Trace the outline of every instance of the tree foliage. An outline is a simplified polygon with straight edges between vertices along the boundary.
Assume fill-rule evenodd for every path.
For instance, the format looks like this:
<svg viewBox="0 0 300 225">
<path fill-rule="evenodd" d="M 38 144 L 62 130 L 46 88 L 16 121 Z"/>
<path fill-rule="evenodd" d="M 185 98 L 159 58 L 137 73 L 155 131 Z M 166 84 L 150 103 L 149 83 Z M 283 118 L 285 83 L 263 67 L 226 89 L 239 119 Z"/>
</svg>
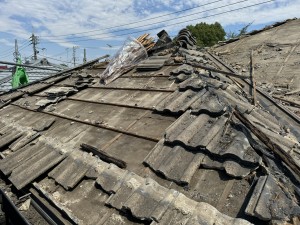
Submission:
<svg viewBox="0 0 300 225">
<path fill-rule="evenodd" d="M 191 25 L 187 26 L 187 27 L 196 38 L 197 42 L 197 45 L 201 47 L 213 46 L 215 44 L 219 41 L 224 41 L 226 33 L 220 23 L 216 22 L 213 24 L 209 24 L 202 22 L 195 25 L 196 26 Z"/>
</svg>

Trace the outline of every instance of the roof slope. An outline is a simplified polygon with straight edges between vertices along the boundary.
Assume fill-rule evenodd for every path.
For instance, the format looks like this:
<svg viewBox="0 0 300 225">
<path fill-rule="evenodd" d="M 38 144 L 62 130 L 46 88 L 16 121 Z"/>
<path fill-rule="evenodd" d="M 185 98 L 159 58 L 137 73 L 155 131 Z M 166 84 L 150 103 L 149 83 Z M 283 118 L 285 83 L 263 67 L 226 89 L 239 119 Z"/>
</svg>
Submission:
<svg viewBox="0 0 300 225">
<path fill-rule="evenodd" d="M 253 49 L 255 77 L 257 84 L 271 94 L 278 98 L 282 99 L 285 104 L 293 106 L 291 109 L 300 115 L 299 105 L 300 106 L 299 96 L 300 90 L 300 78 L 299 74 L 300 68 L 299 60 L 300 52 L 300 34 L 299 29 L 300 23 L 300 19 L 295 19 L 277 23 L 259 31 L 254 31 L 245 36 L 240 39 L 215 47 L 214 50 L 220 57 L 235 69 L 241 73 L 248 74 L 251 49 L 252 51 Z"/>
<path fill-rule="evenodd" d="M 38 199 L 65 224 L 131 224 L 135 223 L 152 224 L 264 224 L 271 220 L 287 221 L 300 214 L 300 210 L 297 200 L 299 191 L 298 168 L 300 168 L 299 149 L 299 142 L 296 137 L 281 126 L 275 118 L 262 108 L 251 105 L 244 92 L 234 80 L 222 74 L 201 69 L 193 63 L 216 66 L 205 52 L 179 47 L 171 47 L 167 44 L 168 48 L 159 47 L 159 51 L 145 61 L 107 85 L 100 83 L 99 75 L 105 70 L 105 64 L 67 73 L 47 79 L 0 96 L 1 101 L 0 120 L 0 146 L 2 154 L 0 169 L 16 189 L 30 192 L 34 198 Z M 180 44 L 187 48 L 192 48 L 192 41 L 184 43 L 189 36 L 189 31 L 184 31 L 184 37 L 180 37 Z M 294 168 L 289 168 L 273 150 L 285 152 L 287 163 L 293 162 Z M 274 149 L 270 149 L 269 144 L 256 135 L 255 131 L 268 136 Z M 256 127 L 254 131 L 245 121 Z M 163 60 L 157 60 L 158 56 L 164 56 Z"/>
</svg>

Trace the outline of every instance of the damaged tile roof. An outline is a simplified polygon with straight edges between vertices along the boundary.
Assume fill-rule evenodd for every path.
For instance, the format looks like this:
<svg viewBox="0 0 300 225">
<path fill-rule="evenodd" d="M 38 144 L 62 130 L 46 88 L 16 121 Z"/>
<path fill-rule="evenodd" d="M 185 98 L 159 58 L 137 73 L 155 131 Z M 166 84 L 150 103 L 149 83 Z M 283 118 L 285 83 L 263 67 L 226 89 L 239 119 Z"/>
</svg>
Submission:
<svg viewBox="0 0 300 225">
<path fill-rule="evenodd" d="M 65 72 L 25 87 L 0 95 L 0 110 L 1 188 L 19 208 L 24 203 L 24 199 L 29 198 L 33 201 L 28 210 L 21 212 L 30 223 L 49 224 L 49 217 L 58 224 L 212 224 L 267 224 L 271 221 L 283 224 L 287 221 L 296 224 L 300 215 L 299 199 L 300 195 L 299 183 L 300 165 L 299 126 L 287 125 L 294 115 L 290 115 L 274 104 L 265 108 L 266 102 L 260 92 L 260 105 L 252 106 L 246 83 L 242 80 L 217 70 L 226 70 L 209 52 L 197 49 L 189 31 L 184 30 L 179 33 L 177 44 L 161 40 L 149 52 L 150 57 L 108 84 L 100 83 L 100 76 L 107 66 L 106 62 L 95 63 Z M 275 112 L 285 121 L 284 125 L 275 118 Z M 163 40 L 171 40 L 162 35 Z"/>
</svg>

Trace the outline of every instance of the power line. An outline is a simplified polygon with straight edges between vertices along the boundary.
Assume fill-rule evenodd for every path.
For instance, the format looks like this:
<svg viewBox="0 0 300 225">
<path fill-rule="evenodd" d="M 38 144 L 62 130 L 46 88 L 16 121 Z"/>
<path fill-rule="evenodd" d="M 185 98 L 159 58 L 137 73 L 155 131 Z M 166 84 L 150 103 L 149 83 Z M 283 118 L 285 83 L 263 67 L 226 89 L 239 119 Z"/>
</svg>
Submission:
<svg viewBox="0 0 300 225">
<path fill-rule="evenodd" d="M 4 51 L 3 51 L 1 55 L 7 54 L 8 52 L 12 53 L 15 49 L 14 48 L 16 47 L 11 47 L 11 48 Z M 29 43 L 29 42 L 30 41 L 26 40 L 23 42 L 22 43 L 20 46 L 20 48 L 24 46 L 26 43 L 26 42 Z"/>
<path fill-rule="evenodd" d="M 187 8 L 182 10 L 169 13 L 154 17 L 152 17 L 145 19 L 140 20 L 136 22 L 133 22 L 119 25 L 110 27 L 108 27 L 101 29 L 92 30 L 84 32 L 75 33 L 60 35 L 56 35 L 42 36 L 45 37 L 58 37 L 69 36 L 79 34 L 91 33 L 99 31 L 113 29 L 130 25 L 139 23 L 145 21 L 153 20 L 159 18 L 165 17 L 171 15 L 176 14 L 187 11 L 198 8 L 209 5 L 219 2 L 223 1 L 225 0 L 218 0 L 208 3 L 196 6 L 197 7 L 193 7 Z"/>
<path fill-rule="evenodd" d="M 19 47 L 19 51 L 22 50 L 23 50 L 29 46 L 31 45 L 29 44 L 27 45 L 20 48 Z M 11 54 L 11 53 L 10 52 L 10 54 Z"/>
<path fill-rule="evenodd" d="M 13 52 L 8 53 L 0 56 L 2 57 L 0 58 L 3 58 L 13 54 Z M 23 48 L 19 48 L 19 51 L 23 50 L 29 46 L 31 45 L 29 44 L 26 46 L 21 47 Z"/>
<path fill-rule="evenodd" d="M 117 49 L 121 47 L 120 45 L 115 46 L 111 47 L 105 46 L 92 47 L 88 47 L 80 45 L 82 46 L 79 48 L 84 49 L 84 48 L 88 49 L 92 49 L 96 50 L 103 49 Z"/>
<path fill-rule="evenodd" d="M 62 52 L 55 55 L 52 57 L 56 57 L 62 55 L 66 53 L 68 48 L 66 49 Z"/>
<path fill-rule="evenodd" d="M 12 50 L 14 50 L 15 47 L 9 47 L 9 48 L 3 51 L 2 53 L 8 52 Z M 26 40 L 19 45 L 22 45 L 27 42 L 29 41 L 27 40 Z"/>
<path fill-rule="evenodd" d="M 129 28 L 125 28 L 120 30 L 114 31 L 109 32 L 111 33 L 119 33 L 119 32 L 131 30 L 140 28 L 153 25 L 159 24 L 163 22 L 167 22 L 175 20 L 184 18 L 202 13 L 208 12 L 219 9 L 234 5 L 245 2 L 249 1 L 251 0 L 243 0 L 229 4 L 224 5 L 206 10 L 185 15 L 170 19 L 164 20 L 158 21 L 160 22 L 149 23 L 142 25 L 137 26 Z M 78 39 L 79 41 L 80 39 L 86 37 L 84 36 L 80 37 L 75 37 L 65 38 L 68 40 Z M 106 32 L 101 32 L 103 33 L 100 33 L 89 35 L 89 37 L 96 36 L 103 34 L 106 34 Z M 63 40 L 61 39 L 54 39 L 57 40 Z M 108 29 L 103 29 L 106 30 Z M 78 40 L 74 40 L 76 41 Z"/>
<path fill-rule="evenodd" d="M 117 37 L 130 35 L 139 33 L 146 32 L 167 27 L 174 26 L 176 25 L 194 21 L 220 15 L 248 8 L 272 2 L 275 0 L 269 0 L 267 1 L 266 1 L 259 3 L 246 6 L 235 9 L 230 10 L 223 12 L 210 15 L 197 18 L 184 21 L 170 24 L 147 29 L 137 31 L 129 33 L 122 34 L 116 35 L 110 35 L 98 37 L 100 38 Z M 70 43 L 67 41 L 61 41 L 63 42 L 57 41 L 49 41 L 45 42 L 42 43 L 46 43 L 59 44 L 66 43 Z M 95 38 L 89 38 L 87 39 L 77 40 L 71 42 L 81 42 L 94 40 L 95 42 Z"/>
<path fill-rule="evenodd" d="M 40 55 L 42 54 L 39 55 L 47 59 L 51 59 L 57 61 L 65 63 L 71 63 L 71 61 L 67 62 L 69 61 L 66 61 L 54 58 L 44 55 Z"/>
<path fill-rule="evenodd" d="M 0 61 L 0 64 L 12 65 L 17 66 L 19 65 L 20 66 L 31 68 L 36 68 L 45 70 L 60 71 L 60 70 L 52 68 L 43 67 L 35 66 L 25 64 L 11 63 L 13 62 Z"/>
<path fill-rule="evenodd" d="M 9 55 L 12 55 L 14 51 L 14 50 L 9 51 L 11 52 L 7 52 L 1 55 L 0 57 L 5 57 Z M 29 46 L 30 45 L 24 46 L 26 45 L 22 45 L 19 49 L 19 51 Z"/>
</svg>

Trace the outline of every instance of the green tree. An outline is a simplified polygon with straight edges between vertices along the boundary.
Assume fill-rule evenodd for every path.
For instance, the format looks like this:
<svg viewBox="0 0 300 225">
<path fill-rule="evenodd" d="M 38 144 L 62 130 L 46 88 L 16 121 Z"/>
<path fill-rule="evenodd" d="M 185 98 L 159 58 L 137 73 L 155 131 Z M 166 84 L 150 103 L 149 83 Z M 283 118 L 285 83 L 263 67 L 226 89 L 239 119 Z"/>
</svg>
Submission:
<svg viewBox="0 0 300 225">
<path fill-rule="evenodd" d="M 196 38 L 198 46 L 203 47 L 212 46 L 220 41 L 224 41 L 226 33 L 220 23 L 216 22 L 213 24 L 209 24 L 202 22 L 195 25 L 196 26 L 191 25 L 187 26 L 187 27 Z"/>
</svg>

